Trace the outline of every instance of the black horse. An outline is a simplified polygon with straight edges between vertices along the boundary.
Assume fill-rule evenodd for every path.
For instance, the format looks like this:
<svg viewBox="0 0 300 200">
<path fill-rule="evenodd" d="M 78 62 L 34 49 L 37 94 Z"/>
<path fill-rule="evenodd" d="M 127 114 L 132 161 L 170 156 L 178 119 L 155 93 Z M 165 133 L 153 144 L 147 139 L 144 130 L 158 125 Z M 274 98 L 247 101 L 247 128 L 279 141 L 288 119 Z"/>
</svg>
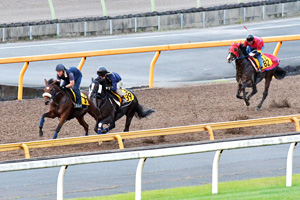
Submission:
<svg viewBox="0 0 300 200">
<path fill-rule="evenodd" d="M 277 79 L 283 79 L 287 73 L 282 69 L 278 65 L 268 71 L 263 71 L 262 73 L 258 73 L 254 68 L 251 63 L 251 62 L 248 58 L 249 56 L 247 52 L 245 47 L 240 43 L 232 44 L 227 57 L 228 64 L 235 60 L 236 66 L 236 79 L 238 83 L 238 88 L 237 92 L 236 97 L 240 99 L 244 99 L 246 105 L 248 106 L 251 105 L 249 101 L 251 97 L 257 93 L 257 89 L 256 85 L 262 80 L 265 79 L 265 88 L 263 93 L 263 97 L 261 101 L 258 105 L 256 109 L 258 111 L 261 109 L 262 105 L 268 94 L 268 90 L 273 76 Z M 245 91 L 246 87 L 252 87 L 252 92 L 247 96 L 248 93 Z M 243 92 L 243 96 L 240 95 L 241 92 Z"/>
<path fill-rule="evenodd" d="M 53 139 L 56 139 L 61 128 L 66 121 L 71 119 L 76 118 L 80 124 L 80 125 L 84 127 L 86 137 L 88 134 L 88 124 L 85 122 L 84 117 L 85 114 L 88 113 L 97 121 L 100 114 L 94 103 L 88 99 L 85 100 L 89 103 L 86 109 L 80 108 L 82 109 L 75 109 L 70 95 L 63 89 L 56 84 L 57 82 L 52 79 L 48 80 L 50 81 L 45 80 L 45 85 L 44 92 L 43 96 L 45 105 L 50 104 L 50 108 L 48 112 L 44 113 L 41 118 L 39 128 L 39 135 L 43 137 L 43 126 L 45 119 L 43 118 L 52 118 L 59 117 L 59 123 L 57 127 L 53 136 Z M 86 96 L 89 94 L 85 91 L 81 92 Z M 97 132 L 97 123 L 95 127 L 95 131 Z"/>
<path fill-rule="evenodd" d="M 115 127 L 115 122 L 123 116 L 126 115 L 126 122 L 124 132 L 128 132 L 132 119 L 134 115 L 138 118 L 144 118 L 150 115 L 155 111 L 151 109 L 144 110 L 142 105 L 139 104 L 136 96 L 131 91 L 127 91 L 127 98 L 128 102 L 123 105 L 119 105 L 118 100 L 114 97 L 115 96 L 106 90 L 107 83 L 105 79 L 92 79 L 92 83 L 89 87 L 89 93 L 88 97 L 93 101 L 100 112 L 100 116 L 98 120 L 98 134 L 102 134 L 106 133 Z M 103 128 L 103 125 L 108 125 L 108 128 Z"/>
</svg>

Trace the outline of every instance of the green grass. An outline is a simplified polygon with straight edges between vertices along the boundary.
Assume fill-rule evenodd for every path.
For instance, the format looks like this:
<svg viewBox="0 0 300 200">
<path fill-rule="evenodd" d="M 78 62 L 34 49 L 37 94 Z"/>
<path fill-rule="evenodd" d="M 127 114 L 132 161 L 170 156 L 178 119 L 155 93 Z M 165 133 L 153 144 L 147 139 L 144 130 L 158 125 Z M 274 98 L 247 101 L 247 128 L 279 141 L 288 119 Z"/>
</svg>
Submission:
<svg viewBox="0 0 300 200">
<path fill-rule="evenodd" d="M 159 190 L 150 191 L 146 191 L 142 192 L 142 199 L 145 200 L 199 200 L 197 199 L 206 200 L 233 200 L 231 199 L 244 200 L 260 199 L 267 200 L 274 200 L 278 199 L 283 200 L 291 200 L 300 199 L 300 174 L 296 175 L 293 175 L 293 187 L 285 187 L 285 177 L 266 178 L 246 180 L 247 181 L 239 181 L 225 182 L 219 183 L 219 193 L 212 195 L 211 192 L 211 184 L 191 187 L 176 188 Z M 84 198 L 72 199 L 75 200 L 131 200 L 135 199 L 135 195 L 133 192 L 124 194 L 107 196 L 88 198 Z"/>
</svg>

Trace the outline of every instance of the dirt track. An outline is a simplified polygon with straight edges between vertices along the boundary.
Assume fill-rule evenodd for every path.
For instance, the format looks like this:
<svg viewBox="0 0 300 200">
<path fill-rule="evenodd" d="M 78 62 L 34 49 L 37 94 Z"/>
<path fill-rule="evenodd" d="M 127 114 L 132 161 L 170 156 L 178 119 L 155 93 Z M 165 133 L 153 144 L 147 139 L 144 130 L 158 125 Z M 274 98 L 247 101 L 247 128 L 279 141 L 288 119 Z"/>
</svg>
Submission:
<svg viewBox="0 0 300 200">
<path fill-rule="evenodd" d="M 273 79 L 268 96 L 260 112 L 255 112 L 255 107 L 262 97 L 263 83 L 258 84 L 258 93 L 251 100 L 251 105 L 248 107 L 244 105 L 242 100 L 240 100 L 235 97 L 237 85 L 235 82 L 225 83 L 214 83 L 189 86 L 178 88 L 166 88 L 140 89 L 134 91 L 142 105 L 156 110 L 156 112 L 148 118 L 140 120 L 134 118 L 130 130 L 140 130 L 208 123 L 240 120 L 298 114 L 300 107 L 300 95 L 298 92 L 300 85 L 299 76 L 294 76 L 279 80 Z M 0 102 L 0 124 L 1 144 L 30 141 L 34 141 L 44 139 L 51 139 L 58 123 L 58 119 L 46 119 L 44 126 L 44 138 L 38 137 L 38 128 L 41 115 L 48 110 L 48 106 L 45 106 L 42 99 L 34 99 L 32 100 L 12 101 Z M 286 124 L 234 129 L 230 130 L 214 131 L 215 139 L 252 135 L 265 134 L 295 131 L 295 124 Z M 31 157 L 74 153 L 77 152 L 90 152 L 118 148 L 117 141 L 103 143 L 100 147 L 98 144 L 89 144 L 30 150 Z M 205 140 L 209 139 L 207 132 L 160 137 L 154 137 L 126 140 L 125 143 L 125 148 L 149 145 Z M 64 125 L 59 134 L 58 138 L 83 136 L 84 132 L 83 128 L 78 124 L 77 120 L 71 120 Z M 24 151 L 8 152 L 0 153 L 0 160 L 7 160 L 24 158 Z M 116 123 L 117 127 L 110 132 L 121 132 L 124 127 L 125 119 L 123 118 Z M 90 127 L 90 135 L 94 135 L 93 129 L 95 122 L 91 117 L 87 115 L 86 120 Z"/>
</svg>

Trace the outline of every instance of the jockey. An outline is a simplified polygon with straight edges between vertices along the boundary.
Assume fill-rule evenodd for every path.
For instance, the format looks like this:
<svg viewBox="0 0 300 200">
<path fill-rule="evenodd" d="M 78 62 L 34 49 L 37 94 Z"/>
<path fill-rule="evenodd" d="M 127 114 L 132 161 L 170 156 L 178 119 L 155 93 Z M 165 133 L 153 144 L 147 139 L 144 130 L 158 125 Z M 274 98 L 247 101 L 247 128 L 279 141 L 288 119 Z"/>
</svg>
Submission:
<svg viewBox="0 0 300 200">
<path fill-rule="evenodd" d="M 250 57 L 251 56 L 257 58 L 259 62 L 259 71 L 260 73 L 263 66 L 263 62 L 261 54 L 264 48 L 264 43 L 262 39 L 262 38 L 251 35 L 253 34 L 248 34 L 246 39 L 244 43 L 244 47 L 246 47 L 246 50 Z"/>
<path fill-rule="evenodd" d="M 66 69 L 63 64 L 59 64 L 56 66 L 57 76 L 57 80 L 60 84 L 61 80 L 64 80 L 62 87 L 70 88 L 72 87 L 74 92 L 76 96 L 76 101 L 75 108 L 82 108 L 81 99 L 80 90 L 79 90 L 82 77 L 82 74 L 80 70 L 79 70 L 75 67 L 70 67 L 70 69 Z"/>
<path fill-rule="evenodd" d="M 97 71 L 98 78 L 102 79 L 106 79 L 110 87 L 106 87 L 106 90 L 111 91 L 116 93 L 121 97 L 123 97 L 125 95 L 122 91 L 122 86 L 123 84 L 121 80 L 122 80 L 119 74 L 115 72 L 108 72 L 106 68 L 102 66 L 100 66 Z M 127 101 L 124 97 L 122 101 L 124 103 L 126 103 Z"/>
</svg>

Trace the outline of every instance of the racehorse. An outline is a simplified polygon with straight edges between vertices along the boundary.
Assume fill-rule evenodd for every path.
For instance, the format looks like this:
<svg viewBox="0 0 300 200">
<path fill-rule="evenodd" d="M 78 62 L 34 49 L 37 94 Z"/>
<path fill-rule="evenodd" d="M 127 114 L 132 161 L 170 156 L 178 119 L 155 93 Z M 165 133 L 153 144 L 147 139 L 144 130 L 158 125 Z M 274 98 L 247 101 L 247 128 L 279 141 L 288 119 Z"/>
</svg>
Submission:
<svg viewBox="0 0 300 200">
<path fill-rule="evenodd" d="M 42 115 L 40 122 L 39 129 L 39 136 L 43 136 L 43 132 L 42 130 L 45 119 L 45 117 L 52 118 L 58 117 L 60 119 L 57 127 L 53 136 L 53 139 L 56 139 L 61 128 L 66 121 L 75 118 L 77 119 L 80 125 L 84 127 L 86 137 L 88 134 L 88 124 L 85 122 L 84 117 L 85 114 L 88 113 L 97 121 L 100 113 L 93 102 L 87 99 L 88 105 L 86 109 L 80 108 L 81 109 L 74 108 L 73 101 L 72 103 L 71 97 L 65 90 L 59 87 L 59 83 L 50 79 L 48 82 L 45 78 L 45 85 L 43 96 L 45 105 L 48 105 L 50 102 L 50 110 Z M 87 91 L 82 91 L 83 94 L 87 96 L 88 95 Z M 97 123 L 94 130 L 97 131 Z"/>
<path fill-rule="evenodd" d="M 98 120 L 98 134 L 102 134 L 106 133 L 115 127 L 115 122 L 126 114 L 126 120 L 124 132 L 128 132 L 132 120 L 134 115 L 138 118 L 144 118 L 150 115 L 155 111 L 151 109 L 144 110 L 142 105 L 139 104 L 137 98 L 133 92 L 126 90 L 128 102 L 123 105 L 118 105 L 117 101 L 114 99 L 113 95 L 106 91 L 107 83 L 105 79 L 92 79 L 92 83 L 89 87 L 89 93 L 88 97 L 93 100 L 100 112 L 100 116 Z M 103 126 L 104 124 L 109 126 L 104 129 Z"/>
<path fill-rule="evenodd" d="M 236 79 L 238 83 L 238 87 L 236 97 L 240 99 L 244 99 L 246 105 L 249 106 L 250 104 L 250 98 L 257 93 L 257 89 L 256 85 L 265 78 L 265 86 L 262 99 L 256 108 L 256 111 L 259 111 L 261 109 L 262 105 L 268 94 L 268 90 L 273 76 L 277 79 L 283 79 L 286 73 L 283 69 L 279 67 L 279 60 L 275 56 L 268 54 L 264 54 L 274 59 L 273 64 L 269 70 L 266 69 L 259 74 L 252 65 L 248 54 L 245 47 L 241 43 L 233 43 L 230 48 L 227 58 L 228 64 L 235 60 L 236 68 Z M 252 92 L 247 96 L 248 93 L 245 91 L 246 87 L 252 87 Z M 243 96 L 240 95 L 241 92 L 243 92 Z"/>
</svg>

